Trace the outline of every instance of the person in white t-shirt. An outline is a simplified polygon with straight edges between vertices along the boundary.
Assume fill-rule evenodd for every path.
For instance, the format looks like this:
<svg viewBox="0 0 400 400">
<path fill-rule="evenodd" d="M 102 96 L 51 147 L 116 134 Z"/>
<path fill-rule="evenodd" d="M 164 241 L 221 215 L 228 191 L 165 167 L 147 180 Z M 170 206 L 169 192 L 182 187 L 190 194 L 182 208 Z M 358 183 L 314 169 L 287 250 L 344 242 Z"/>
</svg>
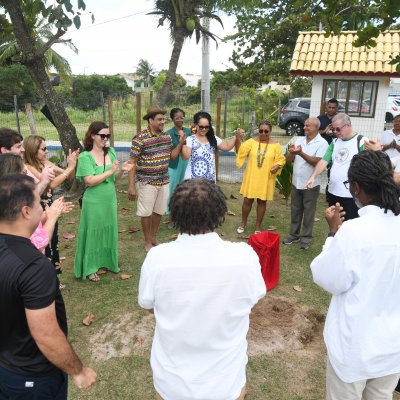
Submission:
<svg viewBox="0 0 400 400">
<path fill-rule="evenodd" d="M 319 162 L 324 155 L 328 147 L 327 141 L 319 134 L 320 120 L 317 118 L 310 118 L 305 121 L 304 130 L 305 136 L 297 138 L 296 142 L 289 147 L 289 152 L 286 157 L 286 162 L 293 162 L 293 171 L 291 197 L 291 223 L 289 236 L 283 240 L 283 244 L 290 244 L 300 241 L 300 248 L 306 250 L 309 246 L 312 239 L 312 234 L 317 201 L 320 191 L 320 176 L 316 177 L 312 189 L 305 189 L 305 184 L 308 178 L 313 171 L 314 166 Z"/>
<path fill-rule="evenodd" d="M 206 179 L 192 179 L 183 182 L 177 186 L 170 200 L 170 216 L 180 232 L 176 241 L 153 247 L 148 253 L 141 270 L 138 301 L 141 307 L 154 310 L 156 325 L 151 354 L 151 364 L 157 399 L 172 400 L 228 400 L 243 399 L 245 394 L 247 354 L 247 334 L 249 326 L 249 315 L 253 306 L 266 294 L 266 288 L 263 280 L 258 256 L 250 246 L 244 243 L 233 243 L 222 240 L 214 230 L 223 223 L 227 209 L 224 193 L 216 184 Z"/>
<path fill-rule="evenodd" d="M 329 192 L 327 192 L 327 198 L 329 207 L 339 202 L 345 212 L 345 220 L 358 218 L 358 208 L 351 195 L 347 183 L 347 175 L 349 166 L 353 156 L 364 150 L 364 143 L 366 138 L 353 131 L 350 117 L 344 113 L 338 113 L 332 120 L 332 129 L 334 130 L 336 138 L 329 146 L 325 154 L 315 167 L 313 172 L 305 185 L 310 190 L 313 186 L 315 178 L 322 173 L 329 164 L 332 163 L 329 182 Z"/>
<path fill-rule="evenodd" d="M 400 303 L 399 298 L 400 276 L 400 244 L 398 237 L 400 230 L 400 189 L 394 182 L 392 169 L 389 157 L 383 151 L 367 151 L 353 156 L 348 173 L 348 180 L 351 193 L 359 207 L 360 218 L 341 223 L 339 203 L 327 209 L 326 216 L 330 231 L 321 254 L 314 259 L 311 265 L 314 282 L 333 295 L 325 322 L 324 337 L 328 355 L 326 378 L 328 400 L 392 400 L 392 395 L 400 376 Z"/>
<path fill-rule="evenodd" d="M 400 156 L 400 114 L 394 118 L 393 123 L 393 128 L 389 130 L 385 130 L 381 137 L 380 141 L 382 145 L 382 150 L 386 152 L 390 156 L 388 157 L 394 158 Z"/>
</svg>

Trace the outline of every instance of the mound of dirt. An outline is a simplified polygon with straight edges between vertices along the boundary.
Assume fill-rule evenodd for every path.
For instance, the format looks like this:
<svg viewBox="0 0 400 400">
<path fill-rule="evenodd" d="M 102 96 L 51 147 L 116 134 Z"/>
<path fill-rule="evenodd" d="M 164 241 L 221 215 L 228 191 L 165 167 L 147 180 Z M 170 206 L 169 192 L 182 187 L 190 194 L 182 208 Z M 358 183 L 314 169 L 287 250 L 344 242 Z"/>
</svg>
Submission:
<svg viewBox="0 0 400 400">
<path fill-rule="evenodd" d="M 323 315 L 317 313 L 313 310 L 304 306 L 297 305 L 284 298 L 276 298 L 267 296 L 254 307 L 250 316 L 250 327 L 248 335 L 248 354 L 251 355 L 271 354 L 277 352 L 285 352 L 302 349 L 308 343 L 312 341 L 315 333 L 318 329 L 323 320 Z"/>
<path fill-rule="evenodd" d="M 311 342 L 319 326 L 323 320 L 323 316 L 308 308 L 299 306 L 286 299 L 269 297 L 267 296 L 254 307 L 250 317 L 250 327 L 248 335 L 248 352 L 250 356 L 280 352 L 285 352 L 302 349 L 307 343 Z M 142 355 L 149 351 L 154 333 L 155 321 L 153 314 L 143 315 L 132 313 L 128 313 L 111 322 L 104 324 L 90 339 L 90 343 L 93 350 L 92 356 L 95 361 L 104 361 L 111 358 L 128 356 L 132 353 Z"/>
</svg>

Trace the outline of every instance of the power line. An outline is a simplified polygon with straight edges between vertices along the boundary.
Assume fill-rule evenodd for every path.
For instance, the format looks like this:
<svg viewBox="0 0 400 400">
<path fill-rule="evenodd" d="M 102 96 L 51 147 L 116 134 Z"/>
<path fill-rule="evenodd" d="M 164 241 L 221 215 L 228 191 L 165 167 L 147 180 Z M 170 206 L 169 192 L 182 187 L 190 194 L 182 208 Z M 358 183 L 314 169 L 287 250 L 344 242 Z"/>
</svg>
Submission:
<svg viewBox="0 0 400 400">
<path fill-rule="evenodd" d="M 150 12 L 151 11 L 153 11 L 151 9 L 149 10 L 143 11 L 136 13 L 131 14 L 117 18 L 101 22 L 77 29 L 69 31 L 67 32 L 70 33 L 92 28 L 97 26 L 102 25 L 113 22 L 128 18 L 138 15 Z"/>
</svg>

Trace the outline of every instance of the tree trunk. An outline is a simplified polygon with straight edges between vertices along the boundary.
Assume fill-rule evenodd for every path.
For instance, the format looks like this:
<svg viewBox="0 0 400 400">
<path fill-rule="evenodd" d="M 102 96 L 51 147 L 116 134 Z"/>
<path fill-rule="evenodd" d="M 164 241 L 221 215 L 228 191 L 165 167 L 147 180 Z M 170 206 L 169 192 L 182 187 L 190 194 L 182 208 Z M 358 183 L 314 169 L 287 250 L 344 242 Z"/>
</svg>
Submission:
<svg viewBox="0 0 400 400">
<path fill-rule="evenodd" d="M 161 107 L 166 105 L 167 99 L 172 87 L 176 74 L 177 67 L 180 55 L 183 45 L 185 38 L 185 28 L 177 28 L 176 31 L 173 48 L 171 56 L 169 63 L 169 68 L 167 73 L 167 77 L 163 86 L 160 91 L 159 97 L 158 98 L 158 102 Z"/>
<path fill-rule="evenodd" d="M 36 47 L 34 38 L 30 34 L 23 15 L 19 1 L 11 0 L 1 0 L 0 2 L 9 14 L 13 27 L 14 34 L 17 41 L 21 48 L 23 56 L 23 62 L 26 66 L 37 88 L 40 95 L 47 105 L 49 109 L 59 135 L 60 140 L 66 154 L 69 149 L 74 149 L 81 148 L 79 141 L 76 134 L 76 130 L 69 119 L 64 107 L 52 86 L 46 72 L 44 56 L 38 56 L 38 49 Z"/>
</svg>

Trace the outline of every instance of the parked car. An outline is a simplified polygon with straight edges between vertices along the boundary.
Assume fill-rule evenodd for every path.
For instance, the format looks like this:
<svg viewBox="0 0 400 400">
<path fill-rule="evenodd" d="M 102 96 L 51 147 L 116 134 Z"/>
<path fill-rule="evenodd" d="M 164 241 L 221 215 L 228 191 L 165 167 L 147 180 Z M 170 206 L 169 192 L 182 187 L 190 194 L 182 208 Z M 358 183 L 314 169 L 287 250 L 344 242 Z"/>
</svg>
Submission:
<svg viewBox="0 0 400 400">
<path fill-rule="evenodd" d="M 387 104 L 385 118 L 385 122 L 392 122 L 395 117 L 399 115 L 400 115 L 400 97 L 389 96 L 387 100 Z"/>
<path fill-rule="evenodd" d="M 290 100 L 282 109 L 279 118 L 278 123 L 279 127 L 286 130 L 286 136 L 304 135 L 304 124 L 305 120 L 309 117 L 311 100 L 310 98 L 295 98 Z"/>
</svg>

